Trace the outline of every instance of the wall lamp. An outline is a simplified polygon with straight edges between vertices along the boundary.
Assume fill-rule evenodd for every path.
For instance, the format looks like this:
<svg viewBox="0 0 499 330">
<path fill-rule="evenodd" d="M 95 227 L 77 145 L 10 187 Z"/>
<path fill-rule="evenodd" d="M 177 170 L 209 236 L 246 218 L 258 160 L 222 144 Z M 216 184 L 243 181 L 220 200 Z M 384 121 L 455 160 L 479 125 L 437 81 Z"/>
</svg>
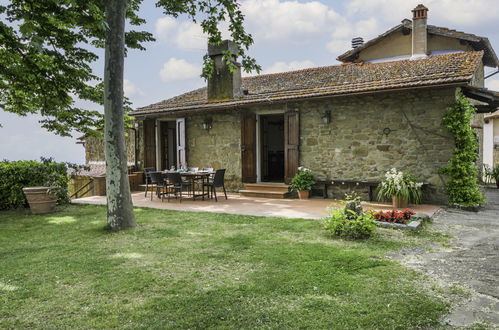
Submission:
<svg viewBox="0 0 499 330">
<path fill-rule="evenodd" d="M 205 130 L 210 130 L 212 127 L 212 118 L 206 118 L 203 120 L 202 127 Z"/>
<path fill-rule="evenodd" d="M 331 121 L 331 112 L 330 110 L 326 110 L 323 114 L 322 117 L 321 117 L 324 124 L 329 124 Z"/>
</svg>

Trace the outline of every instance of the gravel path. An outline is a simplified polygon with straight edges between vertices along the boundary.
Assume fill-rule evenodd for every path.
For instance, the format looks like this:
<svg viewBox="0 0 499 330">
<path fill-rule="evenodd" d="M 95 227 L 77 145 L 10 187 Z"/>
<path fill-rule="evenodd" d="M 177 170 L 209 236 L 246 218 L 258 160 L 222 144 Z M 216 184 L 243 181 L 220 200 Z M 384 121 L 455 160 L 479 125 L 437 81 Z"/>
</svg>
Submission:
<svg viewBox="0 0 499 330">
<path fill-rule="evenodd" d="M 466 327 L 479 322 L 491 328 L 499 328 L 499 189 L 486 189 L 488 204 L 484 209 L 477 213 L 451 209 L 446 209 L 436 215 L 429 230 L 443 232 L 453 236 L 450 247 L 442 247 L 426 249 L 421 247 L 404 249 L 389 256 L 412 268 L 420 270 L 448 286 L 457 285 L 464 288 L 468 292 L 467 299 L 463 299 L 454 303 L 450 314 L 446 316 L 443 322 L 453 327 Z"/>
</svg>

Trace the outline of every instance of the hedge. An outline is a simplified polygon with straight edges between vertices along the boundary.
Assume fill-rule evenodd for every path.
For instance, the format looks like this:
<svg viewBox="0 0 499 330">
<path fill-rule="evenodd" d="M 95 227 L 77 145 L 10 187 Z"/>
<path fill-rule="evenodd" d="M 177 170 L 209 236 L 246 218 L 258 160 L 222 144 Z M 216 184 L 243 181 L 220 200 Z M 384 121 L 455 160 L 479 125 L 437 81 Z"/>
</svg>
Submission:
<svg viewBox="0 0 499 330">
<path fill-rule="evenodd" d="M 57 194 L 59 203 L 69 203 L 68 190 L 68 177 L 67 173 L 68 167 L 68 163 L 58 163 L 49 158 L 48 159 L 42 158 L 40 162 L 36 161 L 9 161 L 5 160 L 0 162 L 0 210 L 19 208 L 28 206 L 27 201 L 23 193 L 22 188 L 32 186 L 55 186 L 60 188 Z"/>
</svg>

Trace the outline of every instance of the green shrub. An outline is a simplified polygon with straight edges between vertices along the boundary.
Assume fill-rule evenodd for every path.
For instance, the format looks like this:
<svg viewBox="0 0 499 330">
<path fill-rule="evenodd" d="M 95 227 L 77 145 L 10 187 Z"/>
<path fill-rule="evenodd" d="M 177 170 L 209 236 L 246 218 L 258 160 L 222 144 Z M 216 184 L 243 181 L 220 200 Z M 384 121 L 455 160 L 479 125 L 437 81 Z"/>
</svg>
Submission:
<svg viewBox="0 0 499 330">
<path fill-rule="evenodd" d="M 459 93 L 457 103 L 451 106 L 443 117 L 442 122 L 443 126 L 453 135 L 455 143 L 454 154 L 447 166 L 441 169 L 441 173 L 448 175 L 449 179 L 446 185 L 446 189 L 449 199 L 450 206 L 474 206 L 484 204 L 485 198 L 478 184 L 478 180 L 479 174 L 476 162 L 478 158 L 478 142 L 471 125 L 471 120 L 476 110 L 475 108 L 462 93 Z"/>
<path fill-rule="evenodd" d="M 292 179 L 290 183 L 291 189 L 292 191 L 296 191 L 311 190 L 313 185 L 316 183 L 311 173 L 311 170 L 307 168 L 303 167 L 298 167 L 298 172 Z"/>
<path fill-rule="evenodd" d="M 55 162 L 51 159 L 46 159 L 42 158 L 40 162 L 36 161 L 9 161 L 5 160 L 0 162 L 0 210 L 18 208 L 27 206 L 27 201 L 21 188 L 32 186 L 54 186 L 60 188 L 57 193 L 59 203 L 65 203 L 69 202 L 68 193 L 68 179 L 67 170 L 69 165 L 66 163 L 59 163 Z"/>
<path fill-rule="evenodd" d="M 324 219 L 324 228 L 334 236 L 345 238 L 356 239 L 369 238 L 374 232 L 376 228 L 372 214 L 363 212 L 359 214 L 357 214 L 353 211 L 343 207 L 332 210 L 330 216 Z"/>
</svg>

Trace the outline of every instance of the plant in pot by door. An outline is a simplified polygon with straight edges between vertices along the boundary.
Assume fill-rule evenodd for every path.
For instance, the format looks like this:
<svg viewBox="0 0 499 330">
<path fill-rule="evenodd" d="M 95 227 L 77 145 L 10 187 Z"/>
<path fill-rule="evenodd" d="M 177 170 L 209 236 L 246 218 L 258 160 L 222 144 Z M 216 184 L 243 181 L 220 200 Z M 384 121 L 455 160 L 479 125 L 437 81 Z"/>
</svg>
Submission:
<svg viewBox="0 0 499 330">
<path fill-rule="evenodd" d="M 298 172 L 293 178 L 290 183 L 292 191 L 297 191 L 298 195 L 300 199 L 308 199 L 310 191 L 315 183 L 315 181 L 311 173 L 310 169 L 303 167 L 299 167 Z"/>
<path fill-rule="evenodd" d="M 399 171 L 393 168 L 386 173 L 385 174 L 385 178 L 378 187 L 378 200 L 392 200 L 392 204 L 393 208 L 406 208 L 409 202 L 415 203 L 417 204 L 421 202 L 422 198 L 422 188 L 423 183 L 419 182 L 410 174 Z"/>
</svg>

